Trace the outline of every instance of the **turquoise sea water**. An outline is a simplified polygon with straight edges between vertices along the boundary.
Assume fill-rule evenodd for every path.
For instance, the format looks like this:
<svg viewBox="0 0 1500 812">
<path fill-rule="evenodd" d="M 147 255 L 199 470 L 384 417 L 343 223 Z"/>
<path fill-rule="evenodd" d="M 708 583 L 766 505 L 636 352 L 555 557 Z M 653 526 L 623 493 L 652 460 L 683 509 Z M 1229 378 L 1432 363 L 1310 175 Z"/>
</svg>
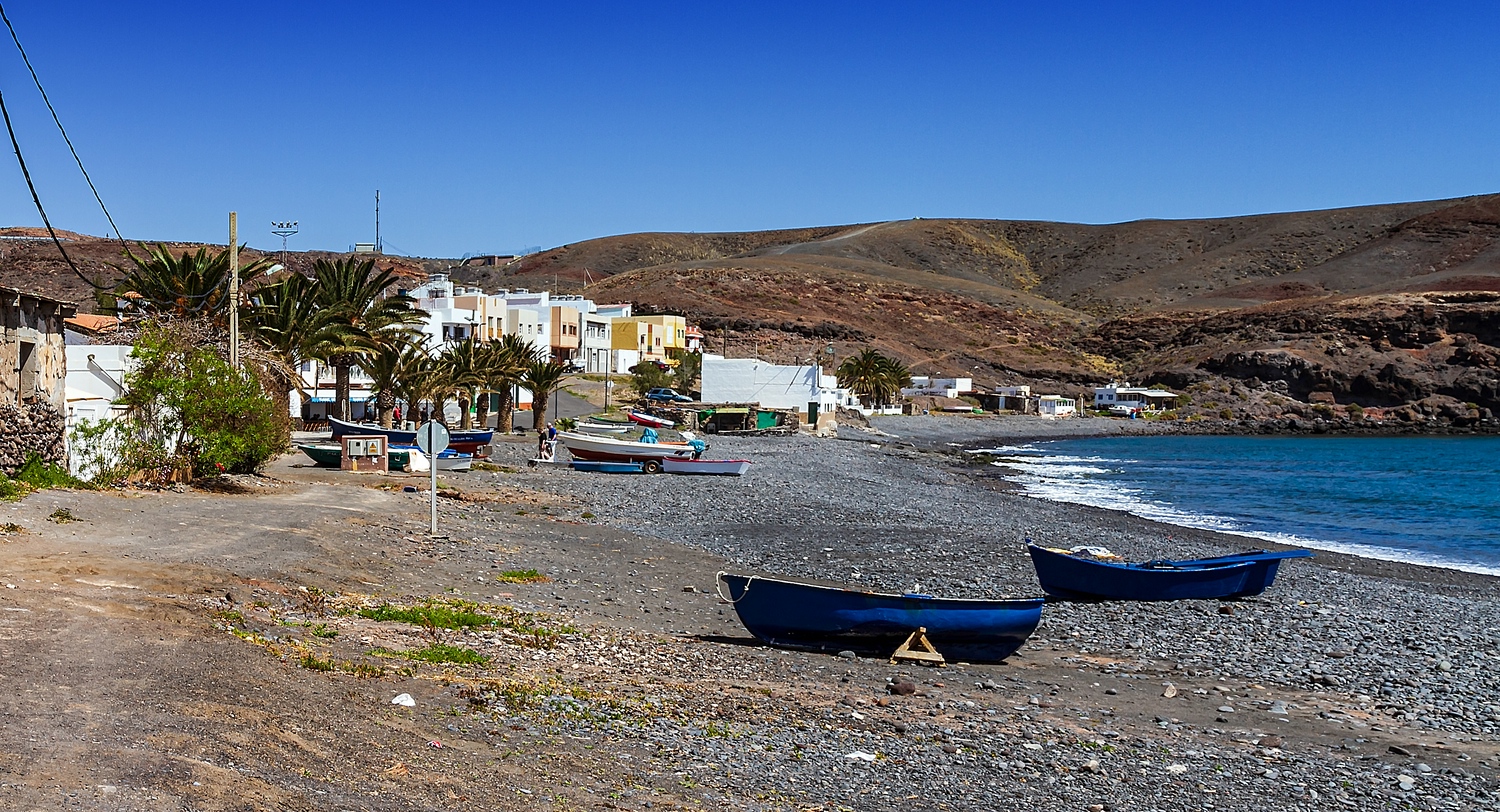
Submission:
<svg viewBox="0 0 1500 812">
<path fill-rule="evenodd" d="M 1500 437 L 1242 437 L 1166 436 L 1050 441 L 987 450 L 1004 458 L 1001 464 L 1018 471 L 1013 478 L 1030 496 L 1120 510 L 1171 524 L 1236 533 L 1291 544 L 1500 574 Z"/>
</svg>

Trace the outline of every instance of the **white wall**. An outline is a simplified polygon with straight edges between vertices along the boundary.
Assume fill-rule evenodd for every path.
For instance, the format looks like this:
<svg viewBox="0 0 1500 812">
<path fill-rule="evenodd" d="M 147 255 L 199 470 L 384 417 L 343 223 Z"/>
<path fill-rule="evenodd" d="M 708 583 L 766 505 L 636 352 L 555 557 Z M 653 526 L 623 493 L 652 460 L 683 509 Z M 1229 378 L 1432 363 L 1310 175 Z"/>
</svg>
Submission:
<svg viewBox="0 0 1500 812">
<path fill-rule="evenodd" d="M 756 359 L 727 359 L 717 355 L 705 353 L 702 357 L 702 400 L 706 403 L 756 403 L 766 408 L 806 410 L 809 402 L 819 402 L 820 409 L 831 410 L 837 403 L 837 393 L 819 385 L 825 378 L 818 366 L 791 366 L 772 364 Z"/>
</svg>

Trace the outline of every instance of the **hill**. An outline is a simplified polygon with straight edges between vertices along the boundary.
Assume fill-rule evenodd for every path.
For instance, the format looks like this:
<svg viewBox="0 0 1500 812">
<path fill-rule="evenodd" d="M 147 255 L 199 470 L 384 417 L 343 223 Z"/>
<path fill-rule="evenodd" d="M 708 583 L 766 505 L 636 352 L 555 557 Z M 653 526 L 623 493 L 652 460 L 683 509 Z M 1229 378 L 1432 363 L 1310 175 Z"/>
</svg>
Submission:
<svg viewBox="0 0 1500 812">
<path fill-rule="evenodd" d="M 902 359 L 919 373 L 972 375 L 985 384 L 1033 383 L 1076 395 L 1109 378 L 1156 381 L 1196 393 L 1185 414 L 1297 419 L 1349 414 L 1351 405 L 1408 420 L 1482 424 L 1500 407 L 1500 194 L 1468 198 L 1226 218 L 1089 225 L 1028 221 L 926 219 L 743 233 L 644 233 L 592 239 L 527 256 L 503 266 L 472 267 L 453 261 L 380 257 L 408 278 L 444 268 L 468 285 L 582 292 L 598 302 L 633 301 L 642 312 L 679 312 L 706 329 L 710 349 L 782 362 L 848 354 L 870 345 Z M 88 310 L 92 290 L 63 266 L 50 242 L 0 239 L 0 282 L 82 302 Z M 113 280 L 121 243 L 71 234 L 70 250 L 86 273 Z M 288 265 L 301 270 L 326 253 L 293 253 Z"/>
</svg>

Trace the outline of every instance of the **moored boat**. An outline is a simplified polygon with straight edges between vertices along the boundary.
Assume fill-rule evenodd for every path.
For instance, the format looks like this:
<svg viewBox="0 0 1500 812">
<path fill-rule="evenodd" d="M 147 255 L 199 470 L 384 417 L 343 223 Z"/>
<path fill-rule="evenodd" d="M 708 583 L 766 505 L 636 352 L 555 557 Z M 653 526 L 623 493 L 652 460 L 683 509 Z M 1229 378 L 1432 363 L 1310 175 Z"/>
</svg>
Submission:
<svg viewBox="0 0 1500 812">
<path fill-rule="evenodd" d="M 571 432 L 558 432 L 558 441 L 576 459 L 589 461 L 628 462 L 641 463 L 645 473 L 657 473 L 661 471 L 663 460 L 668 458 L 691 459 L 698 449 L 688 444 L 655 443 L 637 442 Z"/>
<path fill-rule="evenodd" d="M 663 460 L 663 468 L 667 473 L 678 474 L 741 476 L 747 472 L 751 464 L 749 460 L 717 460 L 668 458 Z"/>
<path fill-rule="evenodd" d="M 299 444 L 297 448 L 312 459 L 316 465 L 324 467 L 341 467 L 343 449 L 341 444 L 321 443 L 314 444 Z M 407 450 L 387 444 L 387 453 L 389 470 L 396 471 L 404 469 L 409 464 L 409 456 Z"/>
<path fill-rule="evenodd" d="M 627 414 L 628 419 L 633 422 L 650 427 L 657 428 L 669 428 L 675 424 L 673 420 L 666 418 L 659 417 L 642 412 L 631 410 Z"/>
<path fill-rule="evenodd" d="M 1035 630 L 1045 601 L 1041 598 L 1011 600 L 955 599 L 913 594 L 897 595 L 797 583 L 773 578 L 719 574 L 719 581 L 745 627 L 760 640 L 774 646 L 819 651 L 851 651 L 889 657 L 914 632 L 925 628 L 926 639 L 949 661 L 997 662 L 1014 653 Z"/>
<path fill-rule="evenodd" d="M 1087 555 L 1027 544 L 1041 586 L 1048 594 L 1063 598 L 1082 600 L 1131 600 L 1144 601 L 1245 598 L 1260 594 L 1272 585 L 1282 559 L 1313 557 L 1309 550 L 1268 551 L 1260 550 L 1213 558 L 1180 560 L 1160 559 L 1136 563 L 1106 560 Z"/>
<path fill-rule="evenodd" d="M 588 472 L 611 473 L 642 473 L 643 464 L 639 462 L 617 462 L 582 460 L 574 459 L 569 466 L 574 470 Z"/>
<path fill-rule="evenodd" d="M 330 417 L 329 421 L 335 443 L 345 435 L 379 435 L 387 437 L 390 445 L 416 446 L 416 431 L 407 431 L 396 429 L 388 429 L 375 425 L 349 422 Z M 450 430 L 449 448 L 461 453 L 476 454 L 481 447 L 489 445 L 493 438 L 493 430 Z"/>
<path fill-rule="evenodd" d="M 586 421 L 579 421 L 575 427 L 578 431 L 593 433 L 598 433 L 621 434 L 630 430 L 631 426 L 629 423 L 617 423 Z"/>
<path fill-rule="evenodd" d="M 474 454 L 459 452 L 449 447 L 440 453 L 437 460 L 437 470 L 441 472 L 465 472 L 471 470 Z M 418 446 L 400 446 L 392 445 L 389 450 L 392 455 L 390 464 L 392 470 L 404 469 L 409 466 L 411 454 L 424 454 Z M 407 455 L 398 466 L 394 455 L 398 452 Z"/>
</svg>

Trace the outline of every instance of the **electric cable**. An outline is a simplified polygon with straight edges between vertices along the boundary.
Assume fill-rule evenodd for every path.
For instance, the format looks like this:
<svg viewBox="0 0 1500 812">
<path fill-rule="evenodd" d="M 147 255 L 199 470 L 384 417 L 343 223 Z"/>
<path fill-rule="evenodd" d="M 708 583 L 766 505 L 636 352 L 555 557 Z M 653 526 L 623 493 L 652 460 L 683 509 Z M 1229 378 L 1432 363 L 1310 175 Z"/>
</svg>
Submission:
<svg viewBox="0 0 1500 812">
<path fill-rule="evenodd" d="M 6 26 L 44 102 L 94 196 L 119 241 L 124 245 L 123 236 L 104 203 L 64 127 L 23 47 L 13 26 L 5 12 L 3 4 L 0 4 L 0 18 Z"/>
</svg>

